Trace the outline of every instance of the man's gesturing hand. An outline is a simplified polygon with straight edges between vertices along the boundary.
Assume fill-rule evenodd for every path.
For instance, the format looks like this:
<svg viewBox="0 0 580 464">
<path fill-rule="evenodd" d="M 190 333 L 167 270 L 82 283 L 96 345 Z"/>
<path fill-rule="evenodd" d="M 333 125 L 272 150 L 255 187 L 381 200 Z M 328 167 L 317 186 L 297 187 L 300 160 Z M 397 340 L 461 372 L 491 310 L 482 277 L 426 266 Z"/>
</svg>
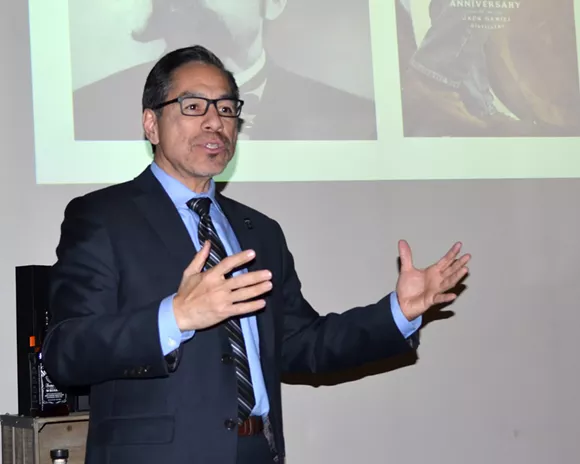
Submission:
<svg viewBox="0 0 580 464">
<path fill-rule="evenodd" d="M 181 331 L 199 330 L 210 327 L 232 316 L 246 314 L 262 309 L 265 305 L 265 300 L 246 301 L 268 292 L 272 288 L 271 273 L 265 270 L 250 272 L 226 279 L 228 273 L 253 259 L 256 253 L 251 250 L 244 251 L 226 258 L 210 270 L 202 271 L 209 256 L 211 243 L 206 242 L 183 273 L 183 277 L 173 303 L 173 308 L 177 324 Z"/>
<path fill-rule="evenodd" d="M 413 264 L 411 249 L 406 241 L 402 240 L 399 243 L 399 251 L 401 262 L 401 270 L 396 289 L 401 310 L 408 320 L 412 320 L 423 314 L 434 305 L 453 301 L 457 295 L 448 292 L 468 273 L 467 263 L 471 258 L 471 254 L 465 254 L 460 257 L 458 256 L 461 250 L 462 244 L 458 242 L 436 263 L 424 269 L 416 269 Z"/>
</svg>

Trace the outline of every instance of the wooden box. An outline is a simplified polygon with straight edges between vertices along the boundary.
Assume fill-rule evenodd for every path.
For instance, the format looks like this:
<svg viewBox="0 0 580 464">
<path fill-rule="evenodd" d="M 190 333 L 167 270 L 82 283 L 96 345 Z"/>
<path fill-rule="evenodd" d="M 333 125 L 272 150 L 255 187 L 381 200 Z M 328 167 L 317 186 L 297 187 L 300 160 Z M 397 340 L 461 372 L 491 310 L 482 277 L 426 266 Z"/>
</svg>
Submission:
<svg viewBox="0 0 580 464">
<path fill-rule="evenodd" d="M 87 437 L 89 416 L 85 413 L 76 413 L 62 417 L 36 418 L 13 415 L 4 415 L 0 416 L 2 431 L 2 464 L 51 464 L 50 449 L 64 448 L 69 450 L 69 464 L 84 464 L 85 454 L 85 446 Z"/>
</svg>

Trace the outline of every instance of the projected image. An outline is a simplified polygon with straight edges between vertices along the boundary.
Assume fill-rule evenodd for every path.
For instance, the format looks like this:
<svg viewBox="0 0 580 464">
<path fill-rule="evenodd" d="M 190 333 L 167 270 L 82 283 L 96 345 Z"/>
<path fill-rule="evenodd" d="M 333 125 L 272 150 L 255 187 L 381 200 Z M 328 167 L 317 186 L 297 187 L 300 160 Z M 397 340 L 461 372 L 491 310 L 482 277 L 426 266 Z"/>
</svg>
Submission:
<svg viewBox="0 0 580 464">
<path fill-rule="evenodd" d="M 580 177 L 580 102 L 576 24 L 580 24 L 580 13 L 571 0 L 53 0 L 29 0 L 30 40 L 36 183 L 42 184 L 106 184 L 123 182 L 139 174 L 152 160 L 151 146 L 143 137 L 141 99 L 146 77 L 157 60 L 169 50 L 198 43 L 212 49 L 234 73 L 242 91 L 244 123 L 232 164 L 215 180 L 233 182 L 358 181 L 425 179 L 538 178 Z"/>
<path fill-rule="evenodd" d="M 451 136 L 500 137 L 535 136 L 580 136 L 580 91 L 573 0 L 395 0 L 403 108 L 403 128 L 405 137 Z"/>
<path fill-rule="evenodd" d="M 73 88 L 74 138 L 78 141 L 130 141 L 143 140 L 141 121 L 141 96 L 146 77 L 157 59 L 167 51 L 194 44 L 202 44 L 218 55 L 235 75 L 241 90 L 241 99 L 245 102 L 242 116 L 245 122 L 240 139 L 256 140 L 377 140 L 377 130 L 374 96 L 356 94 L 339 88 L 332 83 L 306 76 L 304 69 L 296 69 L 286 64 L 284 54 L 279 52 L 272 57 L 271 31 L 279 26 L 284 28 L 289 49 L 296 34 L 305 34 L 315 41 L 326 40 L 324 28 L 301 31 L 303 24 L 300 15 L 293 15 L 293 23 L 286 16 L 286 11 L 300 2 L 307 13 L 313 11 L 305 0 L 132 0 L 126 3 L 109 0 L 93 3 L 86 0 L 69 0 L 69 18 Z M 103 17 L 108 15 L 123 43 L 113 44 L 103 56 L 87 56 L 85 46 L 107 39 L 104 30 L 92 26 L 89 10 L 95 8 L 99 7 L 100 23 L 108 23 Z M 367 22 L 364 28 L 342 29 L 336 45 L 365 42 L 368 50 L 359 50 L 358 54 L 371 54 L 369 2 L 346 2 L 353 4 L 343 8 L 364 10 Z M 319 67 L 332 67 L 338 75 L 351 65 L 349 58 L 338 62 L 333 54 L 326 53 L 315 57 Z M 371 59 L 356 71 L 361 82 L 372 82 L 373 65 Z M 142 58 L 122 55 L 122 47 L 144 50 Z M 321 11 L 317 21 L 324 22 L 328 16 L 328 11 Z M 120 25 L 119 19 L 123 14 L 128 19 Z M 94 66 L 94 60 L 103 62 L 101 67 Z M 303 48 L 304 56 L 308 57 L 309 49 Z M 102 66 L 107 67 L 107 74 L 102 74 Z M 345 54 L 358 52 L 348 49 Z"/>
</svg>

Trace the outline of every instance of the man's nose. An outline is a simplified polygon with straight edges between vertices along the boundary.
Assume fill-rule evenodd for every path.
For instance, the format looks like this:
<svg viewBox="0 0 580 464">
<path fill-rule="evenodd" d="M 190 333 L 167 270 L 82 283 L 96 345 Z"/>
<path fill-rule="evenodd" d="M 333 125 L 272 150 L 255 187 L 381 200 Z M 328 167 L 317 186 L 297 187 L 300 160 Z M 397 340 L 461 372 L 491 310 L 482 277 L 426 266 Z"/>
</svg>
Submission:
<svg viewBox="0 0 580 464">
<path fill-rule="evenodd" d="M 215 102 L 210 103 L 207 111 L 204 117 L 204 121 L 203 125 L 204 129 L 208 130 L 219 131 L 223 128 L 223 122 L 220 116 Z"/>
</svg>

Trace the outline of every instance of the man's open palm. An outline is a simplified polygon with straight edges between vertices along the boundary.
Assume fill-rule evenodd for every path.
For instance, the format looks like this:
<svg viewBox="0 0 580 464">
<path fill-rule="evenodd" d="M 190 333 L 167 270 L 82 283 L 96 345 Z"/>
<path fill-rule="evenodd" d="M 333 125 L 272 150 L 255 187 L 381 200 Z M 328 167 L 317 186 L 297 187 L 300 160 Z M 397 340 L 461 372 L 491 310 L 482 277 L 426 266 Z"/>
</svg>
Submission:
<svg viewBox="0 0 580 464">
<path fill-rule="evenodd" d="M 401 269 L 396 288 L 399 304 L 403 313 L 408 320 L 413 320 L 421 315 L 434 305 L 453 301 L 457 296 L 452 293 L 446 293 L 455 286 L 468 272 L 466 265 L 472 256 L 465 254 L 458 258 L 462 245 L 458 242 L 436 263 L 424 269 L 416 269 L 413 264 L 411 249 L 406 241 L 402 240 L 398 244 L 401 263 Z"/>
</svg>

